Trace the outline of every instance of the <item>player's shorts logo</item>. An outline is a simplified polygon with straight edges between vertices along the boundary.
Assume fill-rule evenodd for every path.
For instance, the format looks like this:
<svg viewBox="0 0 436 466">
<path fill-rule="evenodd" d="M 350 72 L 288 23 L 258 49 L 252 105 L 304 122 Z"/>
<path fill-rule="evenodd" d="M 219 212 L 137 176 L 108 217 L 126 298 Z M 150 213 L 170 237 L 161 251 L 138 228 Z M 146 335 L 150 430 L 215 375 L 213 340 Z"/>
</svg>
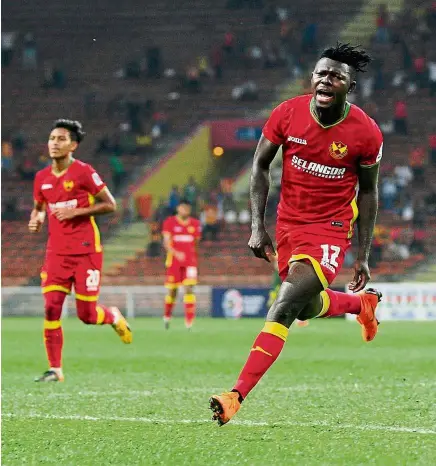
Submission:
<svg viewBox="0 0 436 466">
<path fill-rule="evenodd" d="M 74 182 L 72 181 L 65 181 L 63 182 L 63 186 L 65 190 L 65 191 L 70 192 L 74 187 Z"/>
<path fill-rule="evenodd" d="M 331 156 L 335 159 L 341 159 L 345 157 L 348 153 L 348 149 L 346 145 L 341 142 L 334 142 L 330 145 L 329 150 L 329 152 Z"/>
</svg>

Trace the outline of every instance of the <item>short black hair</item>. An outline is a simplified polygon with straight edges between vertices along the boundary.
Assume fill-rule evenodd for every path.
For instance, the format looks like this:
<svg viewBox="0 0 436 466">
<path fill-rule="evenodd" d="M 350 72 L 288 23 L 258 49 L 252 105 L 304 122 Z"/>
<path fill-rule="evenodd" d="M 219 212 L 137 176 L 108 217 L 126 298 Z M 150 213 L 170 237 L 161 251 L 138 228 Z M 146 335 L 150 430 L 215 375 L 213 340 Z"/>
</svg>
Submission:
<svg viewBox="0 0 436 466">
<path fill-rule="evenodd" d="M 325 49 L 321 54 L 320 58 L 328 58 L 332 60 L 344 63 L 348 65 L 353 68 L 357 72 L 366 72 L 366 67 L 372 60 L 369 54 L 363 49 L 359 50 L 358 49 L 359 46 L 352 46 L 348 43 L 343 44 L 339 42 L 337 42 L 336 46 Z"/>
<path fill-rule="evenodd" d="M 83 140 L 86 133 L 83 130 L 82 125 L 79 121 L 75 120 L 63 119 L 58 119 L 53 123 L 52 130 L 59 128 L 63 128 L 68 130 L 70 134 L 71 140 L 75 141 L 79 143 Z"/>
<path fill-rule="evenodd" d="M 184 204 L 187 205 L 191 206 L 191 203 L 185 198 L 181 198 L 179 201 L 178 205 Z"/>
</svg>

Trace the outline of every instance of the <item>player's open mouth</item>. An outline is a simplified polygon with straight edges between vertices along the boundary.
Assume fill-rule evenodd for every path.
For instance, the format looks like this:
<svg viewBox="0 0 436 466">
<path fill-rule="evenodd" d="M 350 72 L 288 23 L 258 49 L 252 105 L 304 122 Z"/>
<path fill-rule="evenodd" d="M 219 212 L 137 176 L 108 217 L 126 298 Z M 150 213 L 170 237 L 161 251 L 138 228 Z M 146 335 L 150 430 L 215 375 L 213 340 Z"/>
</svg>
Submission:
<svg viewBox="0 0 436 466">
<path fill-rule="evenodd" d="M 331 92 L 323 90 L 317 90 L 316 95 L 317 101 L 322 104 L 327 104 L 332 103 L 335 97 L 333 92 Z"/>
</svg>

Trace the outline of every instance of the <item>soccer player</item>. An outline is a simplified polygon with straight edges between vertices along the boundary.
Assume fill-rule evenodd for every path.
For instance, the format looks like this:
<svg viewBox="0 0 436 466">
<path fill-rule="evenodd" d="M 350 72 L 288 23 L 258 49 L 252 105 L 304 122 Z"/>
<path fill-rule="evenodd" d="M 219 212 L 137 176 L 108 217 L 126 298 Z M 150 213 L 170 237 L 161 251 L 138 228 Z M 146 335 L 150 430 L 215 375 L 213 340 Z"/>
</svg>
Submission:
<svg viewBox="0 0 436 466">
<path fill-rule="evenodd" d="M 50 369 L 34 381 L 40 382 L 63 381 L 62 360 L 63 334 L 60 318 L 64 301 L 74 284 L 77 313 L 79 318 L 86 324 L 95 325 L 110 324 L 124 343 L 132 343 L 132 333 L 125 319 L 116 307 L 106 307 L 98 302 L 103 255 L 99 231 L 93 216 L 114 212 L 116 208 L 116 203 L 112 195 L 100 177 L 90 165 L 73 158 L 73 154 L 85 136 L 81 124 L 76 121 L 61 119 L 55 122 L 49 136 L 48 149 L 53 164 L 37 172 L 34 183 L 34 205 L 28 226 L 31 233 L 36 233 L 40 231 L 47 213 L 49 233 L 45 260 L 41 274 L 42 288 L 45 306 L 44 339 Z"/>
<path fill-rule="evenodd" d="M 356 88 L 356 74 L 364 70 L 371 59 L 366 52 L 346 44 L 339 44 L 323 52 L 314 69 L 311 82 L 312 94 L 296 97 L 284 102 L 274 109 L 264 128 L 254 156 L 251 178 L 250 193 L 252 212 L 252 231 L 249 246 L 256 257 L 270 261 L 270 255 L 275 252 L 264 223 L 265 208 L 269 187 L 269 167 L 279 147 L 283 149 L 283 167 L 280 202 L 278 208 L 276 236 L 280 277 L 283 281 L 276 300 L 269 310 L 264 327 L 254 342 L 247 360 L 232 390 L 210 398 L 210 406 L 219 425 L 227 423 L 239 409 L 242 402 L 278 357 L 287 339 L 289 327 L 295 319 L 305 320 L 317 317 L 338 316 L 346 313 L 355 314 L 361 326 L 364 341 L 370 341 L 376 336 L 378 322 L 374 313 L 382 294 L 372 289 L 363 290 L 370 278 L 368 259 L 378 205 L 378 176 L 383 144 L 381 132 L 373 120 L 358 107 L 347 102 L 346 96 Z M 356 294 L 341 293 L 327 289 L 340 270 L 353 233 L 353 227 L 357 220 L 359 247 L 354 276 L 348 288 Z"/>
<path fill-rule="evenodd" d="M 185 324 L 187 330 L 191 328 L 195 317 L 196 305 L 196 297 L 193 291 L 193 287 L 197 284 L 198 275 L 197 262 L 197 250 L 198 242 L 201 236 L 201 226 L 199 221 L 191 216 L 191 206 L 189 202 L 182 198 L 177 207 L 177 214 L 166 219 L 163 224 L 163 242 L 167 255 L 165 264 L 166 268 L 166 276 L 165 287 L 169 290 L 165 298 L 164 317 L 164 324 L 166 329 L 169 329 L 172 312 L 177 296 L 178 288 L 183 284 L 185 291 L 184 298 Z"/>
</svg>

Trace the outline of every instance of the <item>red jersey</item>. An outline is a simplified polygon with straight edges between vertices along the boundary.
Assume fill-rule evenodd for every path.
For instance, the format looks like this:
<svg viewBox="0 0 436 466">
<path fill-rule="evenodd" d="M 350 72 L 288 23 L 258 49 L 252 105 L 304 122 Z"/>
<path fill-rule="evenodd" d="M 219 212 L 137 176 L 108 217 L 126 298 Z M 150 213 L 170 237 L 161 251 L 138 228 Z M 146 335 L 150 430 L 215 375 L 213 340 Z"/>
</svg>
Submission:
<svg viewBox="0 0 436 466">
<path fill-rule="evenodd" d="M 163 233 L 171 236 L 171 246 L 177 251 L 183 252 L 185 256 L 184 260 L 178 260 L 171 253 L 167 253 L 166 266 L 169 267 L 175 263 L 179 264 L 181 266 L 197 266 L 196 240 L 201 237 L 201 225 L 199 220 L 189 217 L 186 222 L 182 222 L 177 216 L 171 216 L 166 219 L 163 224 Z"/>
<path fill-rule="evenodd" d="M 378 164 L 382 156 L 383 141 L 381 132 L 375 122 L 357 106 L 347 103 L 343 117 L 335 125 L 325 126 L 318 120 L 311 95 L 303 95 L 286 101 L 275 108 L 263 129 L 263 135 L 275 145 L 282 145 L 283 157 L 283 166 L 280 198 L 277 221 L 287 223 L 292 227 L 304 226 L 308 232 L 319 232 L 321 228 L 324 233 L 333 236 L 352 236 L 353 224 L 357 217 L 356 191 L 359 167 L 370 167 Z"/>
<path fill-rule="evenodd" d="M 34 200 L 46 204 L 47 210 L 49 234 L 47 246 L 47 252 L 62 255 L 70 255 L 89 254 L 102 251 L 99 231 L 93 216 L 79 216 L 70 220 L 60 221 L 51 213 L 54 208 L 79 208 L 88 207 L 94 203 L 94 196 L 106 186 L 94 169 L 88 164 L 75 159 L 62 175 L 58 176 L 53 173 L 51 166 L 45 168 L 37 172 L 34 183 Z"/>
</svg>

